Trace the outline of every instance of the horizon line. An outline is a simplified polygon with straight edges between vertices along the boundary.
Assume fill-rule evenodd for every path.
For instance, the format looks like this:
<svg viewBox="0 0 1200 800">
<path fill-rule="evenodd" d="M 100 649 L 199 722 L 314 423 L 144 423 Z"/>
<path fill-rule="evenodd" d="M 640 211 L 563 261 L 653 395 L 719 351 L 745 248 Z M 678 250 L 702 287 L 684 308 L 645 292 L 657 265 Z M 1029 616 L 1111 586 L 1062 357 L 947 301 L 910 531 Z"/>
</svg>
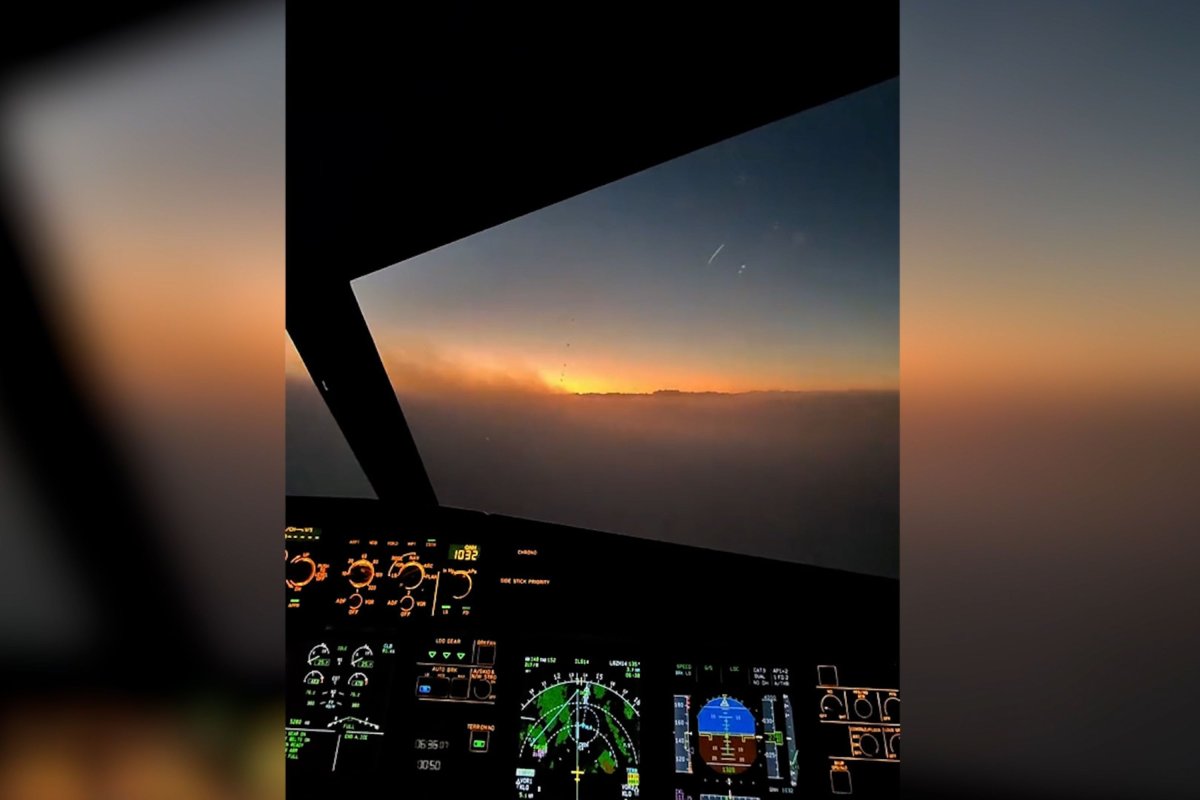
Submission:
<svg viewBox="0 0 1200 800">
<path fill-rule="evenodd" d="M 555 392 L 567 395 L 583 397 L 594 396 L 627 396 L 634 397 L 714 395 L 731 397 L 758 394 L 828 394 L 899 393 L 899 387 L 878 387 L 874 388 L 812 389 L 756 389 L 740 391 L 659 389 L 645 392 Z"/>
</svg>

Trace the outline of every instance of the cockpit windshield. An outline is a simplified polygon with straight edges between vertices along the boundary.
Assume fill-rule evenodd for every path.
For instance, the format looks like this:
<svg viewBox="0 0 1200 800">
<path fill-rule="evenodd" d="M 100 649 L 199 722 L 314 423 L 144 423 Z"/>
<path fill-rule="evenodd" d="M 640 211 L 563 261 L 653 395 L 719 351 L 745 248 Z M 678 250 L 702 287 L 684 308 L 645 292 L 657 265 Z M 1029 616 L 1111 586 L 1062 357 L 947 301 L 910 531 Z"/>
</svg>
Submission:
<svg viewBox="0 0 1200 800">
<path fill-rule="evenodd" d="M 441 503 L 461 507 L 890 576 L 898 572 L 898 81 L 894 79 L 708 147 L 357 279 L 352 285 Z"/>
</svg>

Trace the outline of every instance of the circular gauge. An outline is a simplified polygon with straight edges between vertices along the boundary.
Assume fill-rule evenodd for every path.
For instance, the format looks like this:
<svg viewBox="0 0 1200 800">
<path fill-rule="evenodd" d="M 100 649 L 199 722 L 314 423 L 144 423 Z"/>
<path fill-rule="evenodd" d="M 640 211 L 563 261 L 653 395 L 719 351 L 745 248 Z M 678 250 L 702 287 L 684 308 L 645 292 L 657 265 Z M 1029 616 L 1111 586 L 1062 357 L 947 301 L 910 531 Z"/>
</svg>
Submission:
<svg viewBox="0 0 1200 800">
<path fill-rule="evenodd" d="M 874 706 L 868 698 L 859 698 L 854 701 L 853 707 L 856 714 L 859 718 L 864 719 L 871 717 L 874 712 Z"/>
<path fill-rule="evenodd" d="M 313 580 L 317 572 L 317 565 L 307 552 L 288 560 L 288 565 L 286 583 L 289 588 L 295 589 L 306 585 Z"/>
<path fill-rule="evenodd" d="M 316 670 L 312 670 L 304 677 L 303 682 L 310 685 L 318 685 L 324 683 L 325 678 L 323 674 Z"/>
<path fill-rule="evenodd" d="M 366 587 L 371 583 L 375 575 L 375 569 L 373 563 L 364 557 L 351 562 L 347 570 L 344 574 L 348 578 L 350 583 L 354 588 L 359 589 Z"/>
<path fill-rule="evenodd" d="M 368 684 L 368 677 L 362 672 L 354 672 L 349 678 L 346 683 L 349 686 L 357 688 L 364 687 Z"/>
<path fill-rule="evenodd" d="M 842 714 L 844 710 L 842 699 L 838 696 L 833 694 L 826 694 L 821 698 L 819 706 L 821 712 L 829 716 L 837 716 Z"/>
<path fill-rule="evenodd" d="M 330 650 L 326 644 L 320 643 L 311 649 L 307 657 L 307 664 L 313 665 L 322 660 L 327 662 L 330 654 Z"/>
<path fill-rule="evenodd" d="M 352 653 L 350 659 L 351 666 L 359 667 L 364 661 L 374 656 L 373 650 L 369 646 L 364 644 L 355 649 Z"/>
</svg>

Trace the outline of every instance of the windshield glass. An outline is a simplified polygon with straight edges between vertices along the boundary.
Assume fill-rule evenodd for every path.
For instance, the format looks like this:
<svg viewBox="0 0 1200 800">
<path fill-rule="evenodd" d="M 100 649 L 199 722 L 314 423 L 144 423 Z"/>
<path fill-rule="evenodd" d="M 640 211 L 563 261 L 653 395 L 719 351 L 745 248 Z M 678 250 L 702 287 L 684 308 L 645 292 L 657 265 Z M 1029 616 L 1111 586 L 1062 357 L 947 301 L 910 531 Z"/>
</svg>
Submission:
<svg viewBox="0 0 1200 800">
<path fill-rule="evenodd" d="M 352 285 L 442 504 L 697 545 L 892 576 L 898 572 L 898 81 L 889 81 L 701 150 L 360 278 Z"/>
</svg>

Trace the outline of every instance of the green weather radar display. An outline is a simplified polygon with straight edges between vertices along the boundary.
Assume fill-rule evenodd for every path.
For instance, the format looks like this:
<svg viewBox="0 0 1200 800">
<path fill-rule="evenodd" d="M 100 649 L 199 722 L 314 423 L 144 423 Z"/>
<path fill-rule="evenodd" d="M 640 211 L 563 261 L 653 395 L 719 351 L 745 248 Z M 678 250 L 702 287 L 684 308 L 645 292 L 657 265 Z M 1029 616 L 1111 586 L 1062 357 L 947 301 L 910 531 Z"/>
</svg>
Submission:
<svg viewBox="0 0 1200 800">
<path fill-rule="evenodd" d="M 529 656 L 524 661 L 525 686 L 529 688 L 520 710 L 519 739 L 515 787 L 517 800 L 602 800 L 639 797 L 640 723 L 640 662 L 616 659 L 599 661 L 587 658 L 562 659 L 549 656 Z"/>
</svg>

